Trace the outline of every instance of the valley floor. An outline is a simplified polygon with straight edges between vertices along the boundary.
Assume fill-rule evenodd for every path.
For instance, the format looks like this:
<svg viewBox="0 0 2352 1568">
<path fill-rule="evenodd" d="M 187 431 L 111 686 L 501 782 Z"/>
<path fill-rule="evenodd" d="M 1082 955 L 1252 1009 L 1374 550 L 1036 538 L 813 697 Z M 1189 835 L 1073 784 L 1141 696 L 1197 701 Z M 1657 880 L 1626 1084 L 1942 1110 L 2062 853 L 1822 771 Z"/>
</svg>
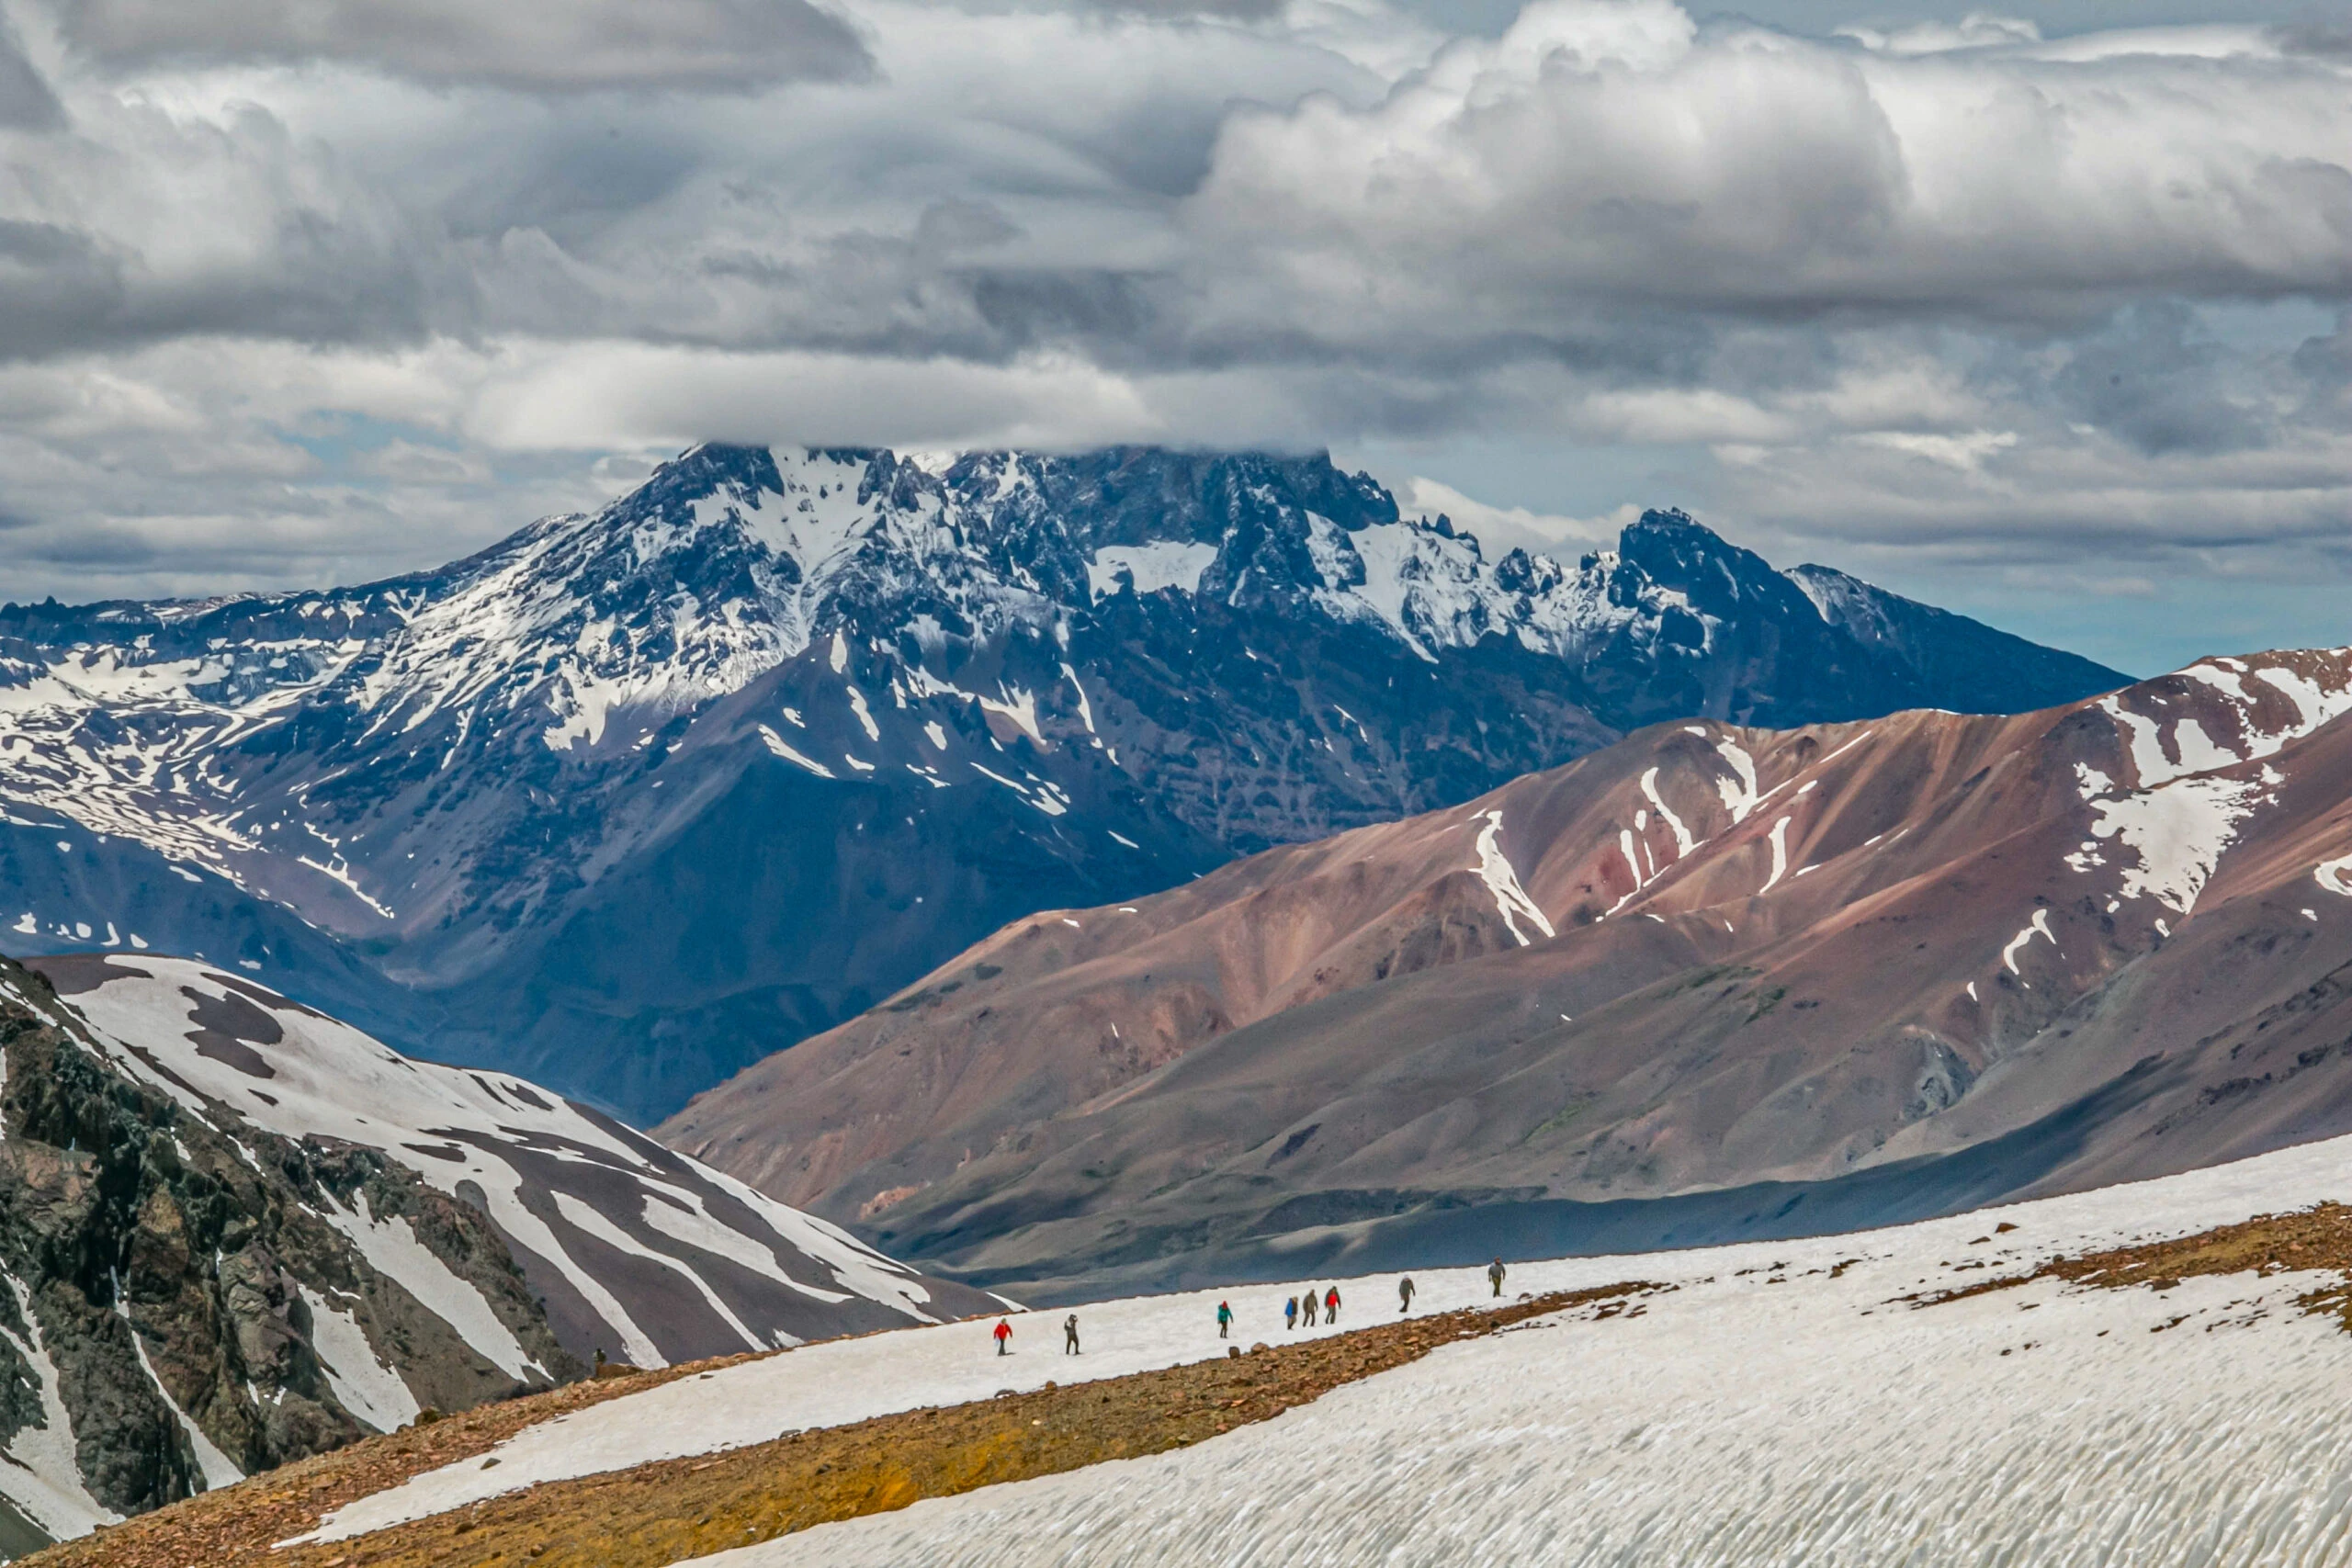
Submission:
<svg viewBox="0 0 2352 1568">
<path fill-rule="evenodd" d="M 590 1476 L 639 1514 L 610 1528 L 674 1541 L 646 1562 L 703 1556 L 725 1539 L 701 1528 L 735 1504 L 759 1543 L 702 1560 L 729 1568 L 883 1564 L 1469 1563 L 1526 1559 L 1575 1563 L 2332 1563 L 2352 1560 L 2352 1337 L 2342 1325 L 2352 1217 L 2324 1203 L 2352 1197 L 2352 1140 L 2335 1140 L 2176 1178 L 1853 1236 L 1513 1267 L 1508 1293 L 1596 1292 L 1582 1301 L 1506 1303 L 1515 1321 L 1398 1338 L 1395 1277 L 1346 1281 L 1340 1337 L 1322 1361 L 1279 1325 L 1283 1289 L 1230 1292 L 1243 1343 L 1278 1347 L 1229 1362 L 1214 1329 L 1215 1292 L 1101 1303 L 1079 1310 L 1087 1355 L 1060 1356 L 1059 1313 L 1015 1315 L 1017 1356 L 992 1355 L 987 1320 L 890 1332 L 716 1367 L 523 1428 L 499 1445 L 344 1506 L 279 1560 L 343 1564 L 573 1561 L 584 1543 L 496 1526 Z M 910 1455 L 922 1444 L 933 1479 L 874 1497 L 880 1513 L 799 1529 L 784 1520 L 786 1476 Z M 1494 1304 L 1476 1269 L 1419 1275 L 1415 1316 Z M 792 1432 L 841 1433 L 836 1458 L 777 1438 Z M 941 1416 L 840 1429 L 935 1405 Z"/>
</svg>

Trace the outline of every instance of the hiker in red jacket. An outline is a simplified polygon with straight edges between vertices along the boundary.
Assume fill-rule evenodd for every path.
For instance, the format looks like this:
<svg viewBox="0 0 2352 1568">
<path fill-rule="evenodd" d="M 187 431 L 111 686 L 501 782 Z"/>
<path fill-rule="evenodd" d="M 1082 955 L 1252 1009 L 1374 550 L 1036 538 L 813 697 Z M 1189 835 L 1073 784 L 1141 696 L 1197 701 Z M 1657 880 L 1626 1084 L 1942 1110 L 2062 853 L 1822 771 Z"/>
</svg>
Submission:
<svg viewBox="0 0 2352 1568">
<path fill-rule="evenodd" d="M 1340 1295 L 1335 1284 L 1329 1288 L 1325 1300 L 1326 1322 L 1335 1324 L 1340 1303 Z"/>
<path fill-rule="evenodd" d="M 996 1341 L 998 1356 L 1003 1356 L 1009 1353 L 1008 1345 L 1012 1331 L 1008 1321 L 1001 1319 L 993 1330 L 993 1336 Z"/>
</svg>

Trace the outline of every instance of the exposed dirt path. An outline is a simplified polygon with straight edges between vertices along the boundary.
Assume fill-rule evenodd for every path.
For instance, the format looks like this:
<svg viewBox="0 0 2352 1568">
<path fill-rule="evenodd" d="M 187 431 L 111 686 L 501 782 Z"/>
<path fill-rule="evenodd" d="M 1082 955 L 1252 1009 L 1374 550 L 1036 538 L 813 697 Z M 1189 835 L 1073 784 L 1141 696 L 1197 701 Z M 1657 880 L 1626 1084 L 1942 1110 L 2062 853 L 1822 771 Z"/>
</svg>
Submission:
<svg viewBox="0 0 2352 1568">
<path fill-rule="evenodd" d="M 2019 1286 L 2036 1280 L 2054 1278 L 2076 1284 L 2108 1288 L 2144 1286 L 2158 1292 L 2170 1290 L 2184 1278 L 2251 1272 L 2258 1276 L 2290 1270 L 2338 1269 L 2352 1281 L 2352 1207 L 2328 1201 L 2307 1210 L 2257 1217 L 2189 1236 L 2050 1259 L 2028 1273 L 1995 1278 L 1951 1290 L 1903 1298 L 1916 1306 L 1932 1306 Z M 2352 1282 L 2299 1296 L 2296 1304 L 2305 1312 L 2333 1315 L 2347 1332 L 2352 1332 Z"/>
<path fill-rule="evenodd" d="M 31 1562 L 151 1568 L 650 1568 L 939 1496 L 1190 1445 L 1250 1422 L 1266 1420 L 1341 1385 L 1406 1364 L 1445 1344 L 1491 1334 L 1534 1316 L 1598 1303 L 1604 1317 L 1642 1311 L 1628 1299 L 1660 1286 L 1630 1282 L 1397 1322 L 1226 1359 L 789 1435 L 763 1444 L 539 1486 L 350 1540 L 271 1551 L 269 1543 L 306 1530 L 328 1505 L 257 1506 L 237 1530 L 180 1531 L 135 1555 L 119 1551 L 136 1526 L 122 1526 L 85 1555 L 45 1554 Z M 292 1495 L 304 1496 L 300 1465 L 285 1472 Z M 216 1495 L 226 1505 L 248 1487 Z M 481 1451 L 487 1441 L 447 1457 Z"/>
</svg>

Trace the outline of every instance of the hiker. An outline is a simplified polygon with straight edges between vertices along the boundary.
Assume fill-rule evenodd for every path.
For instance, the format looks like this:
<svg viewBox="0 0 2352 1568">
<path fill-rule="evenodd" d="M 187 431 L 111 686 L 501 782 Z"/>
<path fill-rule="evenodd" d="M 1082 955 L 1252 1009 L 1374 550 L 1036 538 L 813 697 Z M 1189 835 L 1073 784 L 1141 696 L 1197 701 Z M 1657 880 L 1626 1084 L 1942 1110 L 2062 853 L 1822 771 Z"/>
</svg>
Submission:
<svg viewBox="0 0 2352 1568">
<path fill-rule="evenodd" d="M 1220 1340 L 1229 1337 L 1229 1330 L 1234 1317 L 1228 1303 L 1221 1301 L 1217 1309 L 1216 1317 Z"/>
<path fill-rule="evenodd" d="M 1400 1314 L 1409 1312 L 1411 1299 L 1415 1292 L 1415 1287 L 1411 1278 L 1408 1276 L 1401 1279 L 1399 1286 L 1400 1304 Z"/>
<path fill-rule="evenodd" d="M 1008 1346 L 1012 1331 L 1008 1321 L 1001 1319 L 992 1331 L 997 1346 L 997 1354 L 1001 1357 L 1009 1354 Z"/>
<path fill-rule="evenodd" d="M 1329 1288 L 1325 1300 L 1325 1317 L 1327 1323 L 1335 1324 L 1340 1303 L 1340 1295 L 1335 1284 Z"/>
<path fill-rule="evenodd" d="M 1499 1298 L 1502 1292 L 1502 1285 L 1507 1273 L 1506 1267 L 1498 1257 L 1491 1264 L 1487 1271 L 1487 1276 L 1491 1283 L 1493 1297 Z"/>
<path fill-rule="evenodd" d="M 1286 1299 L 1284 1309 L 1285 1325 L 1287 1329 L 1295 1328 L 1298 1311 L 1298 1304 L 1296 1297 Z"/>
<path fill-rule="evenodd" d="M 1317 1300 L 1316 1292 L 1310 1286 L 1303 1292 L 1302 1304 L 1305 1325 L 1315 1326 L 1317 1320 Z"/>
<path fill-rule="evenodd" d="M 1065 1324 L 1066 1344 L 1065 1354 L 1080 1354 L 1077 1314 L 1073 1313 L 1067 1317 Z"/>
</svg>

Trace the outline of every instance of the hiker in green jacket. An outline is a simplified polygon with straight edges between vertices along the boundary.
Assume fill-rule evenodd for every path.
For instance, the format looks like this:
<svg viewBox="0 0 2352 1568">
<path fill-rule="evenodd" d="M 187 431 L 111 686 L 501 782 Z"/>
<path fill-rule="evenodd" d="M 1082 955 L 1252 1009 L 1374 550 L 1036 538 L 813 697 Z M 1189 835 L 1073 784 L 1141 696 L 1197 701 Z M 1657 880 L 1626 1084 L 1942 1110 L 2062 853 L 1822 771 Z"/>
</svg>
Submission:
<svg viewBox="0 0 2352 1568">
<path fill-rule="evenodd" d="M 1401 1279 L 1399 1286 L 1400 1304 L 1400 1314 L 1409 1312 L 1411 1300 L 1416 1289 L 1411 1278 L 1408 1276 Z"/>
<path fill-rule="evenodd" d="M 1228 1338 L 1234 1315 L 1227 1303 L 1221 1301 L 1216 1311 L 1216 1319 L 1220 1339 Z"/>
</svg>

